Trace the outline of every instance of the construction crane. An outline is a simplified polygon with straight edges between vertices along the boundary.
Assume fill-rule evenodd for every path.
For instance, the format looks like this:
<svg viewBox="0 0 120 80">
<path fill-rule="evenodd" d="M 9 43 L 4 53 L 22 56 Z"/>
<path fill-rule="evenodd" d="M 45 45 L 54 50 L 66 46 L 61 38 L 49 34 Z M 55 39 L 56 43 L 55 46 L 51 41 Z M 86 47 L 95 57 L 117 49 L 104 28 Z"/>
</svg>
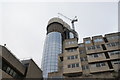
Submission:
<svg viewBox="0 0 120 80">
<path fill-rule="evenodd" d="M 74 19 L 71 19 L 67 17 L 60 13 L 57 13 L 60 15 L 71 21 L 72 25 L 72 29 L 75 30 L 74 23 L 75 22 L 79 21 L 78 20 L 76 15 Z"/>
</svg>

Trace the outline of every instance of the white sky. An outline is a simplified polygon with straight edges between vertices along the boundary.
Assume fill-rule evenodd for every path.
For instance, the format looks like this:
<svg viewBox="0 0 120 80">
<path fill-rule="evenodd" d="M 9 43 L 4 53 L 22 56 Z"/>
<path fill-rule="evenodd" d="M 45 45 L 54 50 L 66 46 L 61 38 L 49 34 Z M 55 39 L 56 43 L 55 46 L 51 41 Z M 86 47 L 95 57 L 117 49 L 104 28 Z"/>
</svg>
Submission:
<svg viewBox="0 0 120 80">
<path fill-rule="evenodd" d="M 59 12 L 70 18 L 74 18 L 74 16 L 77 16 L 79 21 L 75 23 L 75 28 L 79 35 L 79 42 L 82 42 L 82 39 L 86 37 L 89 37 L 97 35 L 103 35 L 107 33 L 116 32 L 118 31 L 118 2 L 119 0 L 75 0 L 66 1 L 60 0 L 58 2 L 54 0 L 49 0 L 52 2 L 48 2 L 45 0 L 19 0 L 1 0 L 0 5 L 0 43 L 1 45 L 6 44 L 7 44 L 7 48 L 10 49 L 13 54 L 17 56 L 16 57 L 20 59 L 33 58 L 40 68 L 41 66 L 41 62 L 43 47 L 45 39 L 46 33 L 46 27 L 49 20 L 50 19 L 58 16 L 71 25 L 70 21 L 65 18 L 58 15 L 57 13 Z"/>
</svg>

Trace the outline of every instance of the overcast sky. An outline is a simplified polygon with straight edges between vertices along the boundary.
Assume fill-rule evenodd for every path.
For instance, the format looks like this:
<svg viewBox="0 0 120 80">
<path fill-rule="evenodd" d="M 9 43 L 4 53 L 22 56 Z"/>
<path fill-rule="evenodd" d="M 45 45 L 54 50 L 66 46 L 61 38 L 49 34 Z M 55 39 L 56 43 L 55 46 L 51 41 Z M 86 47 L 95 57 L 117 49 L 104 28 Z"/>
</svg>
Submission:
<svg viewBox="0 0 120 80">
<path fill-rule="evenodd" d="M 41 66 L 41 61 L 43 49 L 43 47 L 46 35 L 46 30 L 47 24 L 49 20 L 50 19 L 54 17 L 58 17 L 58 16 L 64 20 L 66 22 L 71 25 L 70 21 L 63 17 L 57 14 L 58 12 L 63 14 L 68 17 L 72 19 L 75 16 L 79 17 L 78 18 L 78 22 L 75 23 L 75 28 L 79 35 L 79 42 L 82 42 L 83 38 L 88 37 L 99 35 L 103 35 L 107 33 L 117 32 L 118 30 L 118 0 L 104 0 L 107 2 L 102 2 L 103 0 L 95 0 L 97 1 L 92 0 L 88 2 L 88 0 L 82 0 L 78 2 L 75 2 L 78 0 L 76 0 L 73 2 L 74 0 L 69 1 L 71 2 L 54 2 L 56 1 L 48 2 L 41 2 L 37 0 L 34 1 L 30 0 L 31 1 L 26 0 L 26 2 L 22 0 L 18 0 L 18 2 L 14 0 L 5 0 L 2 2 L 0 2 L 0 43 L 1 45 L 6 44 L 7 44 L 7 48 L 11 50 L 11 51 L 18 59 L 22 59 L 33 58 L 36 63 L 37 63 L 40 68 Z"/>
</svg>

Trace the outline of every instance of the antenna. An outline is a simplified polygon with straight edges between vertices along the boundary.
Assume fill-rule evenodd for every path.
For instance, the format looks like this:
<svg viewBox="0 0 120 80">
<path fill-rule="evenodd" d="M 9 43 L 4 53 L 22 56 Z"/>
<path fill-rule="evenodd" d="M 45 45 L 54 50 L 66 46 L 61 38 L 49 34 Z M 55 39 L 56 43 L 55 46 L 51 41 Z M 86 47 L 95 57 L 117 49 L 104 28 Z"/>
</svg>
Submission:
<svg viewBox="0 0 120 80">
<path fill-rule="evenodd" d="M 79 21 L 78 20 L 76 15 L 74 18 L 75 19 L 71 19 L 67 17 L 60 13 L 57 13 L 60 15 L 71 21 L 72 25 L 72 29 L 75 30 L 74 23 L 75 22 Z"/>
</svg>

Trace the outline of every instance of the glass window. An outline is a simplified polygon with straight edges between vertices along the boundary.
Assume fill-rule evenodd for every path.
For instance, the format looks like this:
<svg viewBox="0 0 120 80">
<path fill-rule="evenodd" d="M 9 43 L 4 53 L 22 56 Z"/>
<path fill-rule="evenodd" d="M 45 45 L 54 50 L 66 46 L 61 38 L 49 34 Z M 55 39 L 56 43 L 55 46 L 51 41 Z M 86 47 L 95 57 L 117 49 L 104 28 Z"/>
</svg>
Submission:
<svg viewBox="0 0 120 80">
<path fill-rule="evenodd" d="M 88 66 L 89 65 L 82 65 L 82 69 L 84 70 L 89 69 Z"/>
<path fill-rule="evenodd" d="M 76 67 L 79 67 L 79 63 L 78 64 L 77 62 Z"/>
<path fill-rule="evenodd" d="M 13 77 L 17 76 L 16 75 L 16 72 L 13 72 Z"/>
<path fill-rule="evenodd" d="M 68 65 L 68 68 L 71 68 L 71 65 Z"/>
<path fill-rule="evenodd" d="M 69 63 L 68 68 L 74 68 L 79 67 L 79 63 L 75 63 L 74 64 L 70 64 Z"/>
<path fill-rule="evenodd" d="M 61 54 L 62 52 L 62 36 L 60 32 L 51 32 L 47 34 L 46 39 L 44 45 L 43 56 L 45 56 L 41 58 L 44 58 L 42 60 L 42 64 L 40 65 L 42 65 L 41 69 L 43 70 L 43 77 L 47 77 L 48 73 L 51 72 L 56 71 L 57 68 L 55 67 L 58 67 L 58 63 L 57 65 L 58 61 L 58 54 Z"/>
<path fill-rule="evenodd" d="M 95 49 L 95 46 L 91 46 L 92 49 Z"/>
<path fill-rule="evenodd" d="M 98 54 L 94 54 L 94 57 L 98 57 Z"/>
<path fill-rule="evenodd" d="M 91 47 L 87 47 L 87 50 L 91 50 Z"/>
<path fill-rule="evenodd" d="M 79 44 L 79 47 L 84 47 L 84 44 Z"/>
<path fill-rule="evenodd" d="M 113 51 L 108 53 L 111 55 L 116 55 L 120 54 L 120 51 Z"/>
<path fill-rule="evenodd" d="M 75 66 L 75 64 L 72 64 L 72 68 L 76 67 Z"/>
<path fill-rule="evenodd" d="M 91 54 L 89 55 L 87 56 L 93 58 L 93 54 Z"/>
<path fill-rule="evenodd" d="M 120 45 L 120 43 L 118 42 L 111 42 L 113 43 L 108 43 L 107 46 L 110 47 L 114 47 Z"/>
<path fill-rule="evenodd" d="M 101 63 L 96 63 L 96 67 L 100 67 L 105 66 L 107 65 L 103 62 Z"/>
<path fill-rule="evenodd" d="M 70 56 L 68 56 L 67 58 L 69 61 L 70 57 Z"/>
<path fill-rule="evenodd" d="M 90 40 L 86 40 L 85 43 L 86 44 L 90 44 L 92 42 Z"/>
<path fill-rule="evenodd" d="M 96 45 L 96 48 L 100 48 L 100 45 Z"/>
<path fill-rule="evenodd" d="M 80 54 L 83 54 L 85 52 L 82 50 L 80 50 Z"/>
<path fill-rule="evenodd" d="M 70 38 L 74 38 L 74 35 L 71 31 L 69 35 Z"/>
<path fill-rule="evenodd" d="M 101 63 L 101 66 L 105 66 L 105 63 Z"/>
<path fill-rule="evenodd" d="M 73 52 L 77 50 L 78 49 L 72 48 L 71 49 L 67 49 L 68 52 Z"/>
<path fill-rule="evenodd" d="M 13 70 L 11 69 L 10 71 L 10 75 L 12 75 L 13 74 Z"/>
<path fill-rule="evenodd" d="M 78 55 L 71 55 L 73 56 L 68 56 L 68 60 L 77 59 L 78 57 Z"/>
<path fill-rule="evenodd" d="M 108 43 L 107 46 L 110 47 L 111 47 L 111 44 Z"/>
<path fill-rule="evenodd" d="M 115 43 L 111 43 L 112 46 L 116 46 Z"/>
<path fill-rule="evenodd" d="M 101 63 L 96 63 L 96 67 L 101 67 L 100 64 Z"/>
<path fill-rule="evenodd" d="M 100 47 L 100 45 L 93 45 L 95 46 L 90 46 L 86 48 L 88 50 L 92 50 L 101 48 Z"/>
<path fill-rule="evenodd" d="M 88 65 L 86 65 L 86 69 L 89 69 Z"/>
<path fill-rule="evenodd" d="M 83 65 L 82 64 L 82 69 L 85 70 L 85 66 Z"/>
<path fill-rule="evenodd" d="M 78 57 L 78 55 L 76 55 L 75 58 L 76 60 Z"/>
<path fill-rule="evenodd" d="M 87 57 L 81 57 L 81 59 L 80 57 L 81 61 L 87 61 Z"/>
<path fill-rule="evenodd" d="M 108 40 L 120 39 L 120 36 L 118 35 L 116 36 L 107 37 Z"/>
<path fill-rule="evenodd" d="M 103 42 L 103 39 L 99 38 L 95 39 L 94 38 L 94 42 Z"/>
<path fill-rule="evenodd" d="M 96 64 L 90 64 L 90 66 L 94 68 L 95 66 L 96 68 Z"/>
<path fill-rule="evenodd" d="M 74 59 L 74 56 L 71 56 L 71 59 Z"/>
<path fill-rule="evenodd" d="M 7 69 L 7 65 L 5 64 L 3 64 L 3 70 L 6 71 Z"/>
<path fill-rule="evenodd" d="M 6 72 L 9 73 L 10 71 L 10 67 L 7 67 L 7 68 Z"/>
</svg>

